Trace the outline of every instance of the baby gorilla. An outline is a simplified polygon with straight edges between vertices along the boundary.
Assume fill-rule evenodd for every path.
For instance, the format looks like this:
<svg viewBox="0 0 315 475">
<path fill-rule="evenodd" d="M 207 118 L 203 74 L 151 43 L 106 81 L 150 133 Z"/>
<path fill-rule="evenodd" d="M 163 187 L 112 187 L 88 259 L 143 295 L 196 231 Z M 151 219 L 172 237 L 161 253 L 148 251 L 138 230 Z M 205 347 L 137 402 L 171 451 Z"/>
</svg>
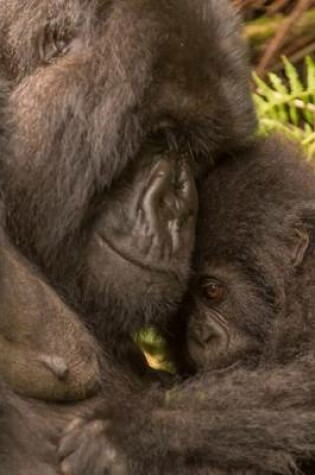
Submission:
<svg viewBox="0 0 315 475">
<path fill-rule="evenodd" d="M 256 141 L 244 152 L 236 156 L 228 156 L 206 177 L 200 191 L 200 209 L 191 292 L 179 313 L 177 324 L 187 320 L 187 348 L 195 368 L 207 369 L 165 395 L 162 391 L 131 396 L 127 423 L 117 397 L 110 407 L 99 408 L 87 421 L 81 420 L 70 426 L 59 448 L 65 474 L 76 475 L 109 473 L 148 474 L 235 474 L 248 469 L 253 473 L 294 473 L 299 460 L 315 456 L 314 372 L 315 366 L 314 344 L 315 330 L 314 291 L 315 281 L 315 176 L 312 168 L 301 159 L 299 151 L 277 138 Z M 107 468 L 109 450 L 112 455 L 111 469 Z"/>
<path fill-rule="evenodd" d="M 66 401 L 83 399 L 96 393 L 100 386 L 101 378 L 98 347 L 94 339 L 79 319 L 63 302 L 39 274 L 2 236 L 0 252 L 1 257 L 0 280 L 0 374 L 13 390 L 25 396 L 50 401 Z"/>
<path fill-rule="evenodd" d="M 200 194 L 201 207 L 195 261 L 195 272 L 190 301 L 185 307 L 188 311 L 187 342 L 188 353 L 195 367 L 199 369 L 223 369 L 237 362 L 253 367 L 263 360 L 284 363 L 306 350 L 312 352 L 315 333 L 315 314 L 311 304 L 314 297 L 313 285 L 315 276 L 313 269 L 315 254 L 313 229 L 315 222 L 315 182 L 313 170 L 303 163 L 288 146 L 270 140 L 255 146 L 256 153 L 231 158 L 217 167 L 206 179 Z"/>
</svg>

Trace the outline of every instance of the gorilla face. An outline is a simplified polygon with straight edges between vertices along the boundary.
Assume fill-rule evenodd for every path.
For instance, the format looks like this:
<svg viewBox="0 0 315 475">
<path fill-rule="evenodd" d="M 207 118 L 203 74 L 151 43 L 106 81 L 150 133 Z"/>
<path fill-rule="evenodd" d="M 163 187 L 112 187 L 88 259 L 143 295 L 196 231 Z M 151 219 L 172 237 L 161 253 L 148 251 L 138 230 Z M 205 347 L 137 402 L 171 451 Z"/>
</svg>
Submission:
<svg viewBox="0 0 315 475">
<path fill-rule="evenodd" d="M 313 170 L 301 160 L 300 151 L 283 141 L 271 137 L 265 140 L 258 140 L 232 160 L 223 160 L 204 180 L 200 189 L 200 208 L 196 232 L 196 242 L 193 267 L 193 282 L 189 285 L 190 297 L 183 310 L 188 315 L 187 332 L 188 350 L 196 368 L 224 368 L 238 361 L 254 366 L 263 354 L 269 359 L 276 356 L 285 359 L 308 348 L 313 351 L 313 322 L 309 308 L 313 301 L 313 279 L 314 179 Z M 312 288 L 310 293 L 306 290 L 310 284 Z"/>
<path fill-rule="evenodd" d="M 236 263 L 232 265 L 225 264 L 217 265 L 207 262 L 200 273 L 194 288 L 194 301 L 191 307 L 191 316 L 188 326 L 187 343 L 189 355 L 197 368 L 225 368 L 240 359 L 247 358 L 261 349 L 261 343 L 265 336 L 264 324 L 270 320 L 267 304 L 263 297 L 263 293 L 253 280 L 249 279 L 242 267 Z M 250 332 L 246 326 L 252 317 L 253 327 Z"/>
<path fill-rule="evenodd" d="M 82 286 L 95 301 L 98 297 L 107 301 L 110 308 L 111 296 L 115 296 L 115 311 L 125 316 L 136 309 L 150 321 L 156 313 L 160 315 L 170 312 L 170 306 L 175 305 L 183 295 L 189 275 L 191 257 L 194 245 L 195 227 L 198 200 L 193 173 L 187 156 L 174 153 L 161 155 L 145 154 L 137 159 L 118 182 L 99 201 L 99 205 L 95 205 L 96 216 L 90 226 L 89 238 L 85 252 L 86 264 Z"/>
<path fill-rule="evenodd" d="M 248 84 L 248 72 L 237 23 L 227 0 L 185 0 L 178 2 L 147 0 L 100 1 L 74 0 L 51 1 L 43 0 L 13 0 L 0 2 L 1 73 L 9 81 L 10 93 L 8 110 L 11 126 L 9 155 L 2 157 L 2 186 L 4 191 L 8 230 L 13 241 L 31 259 L 40 265 L 49 277 L 72 296 L 76 288 L 78 297 L 107 312 L 109 306 L 105 296 L 109 295 L 114 305 L 124 302 L 124 293 L 129 298 L 127 308 L 142 309 L 142 302 L 150 301 L 147 310 L 148 316 L 164 291 L 166 304 L 172 292 L 177 300 L 185 276 L 192 243 L 190 214 L 196 205 L 185 158 L 156 159 L 157 152 L 147 148 L 153 138 L 158 137 L 160 156 L 175 151 L 179 157 L 188 155 L 196 173 L 213 162 L 223 150 L 241 147 L 254 130 L 255 122 Z M 136 184 L 138 191 L 119 190 L 119 178 L 123 179 L 132 163 L 143 163 L 143 172 L 138 165 L 127 179 Z M 164 279 L 165 272 L 170 273 L 170 280 Z M 144 182 L 132 175 L 139 173 Z"/>
</svg>

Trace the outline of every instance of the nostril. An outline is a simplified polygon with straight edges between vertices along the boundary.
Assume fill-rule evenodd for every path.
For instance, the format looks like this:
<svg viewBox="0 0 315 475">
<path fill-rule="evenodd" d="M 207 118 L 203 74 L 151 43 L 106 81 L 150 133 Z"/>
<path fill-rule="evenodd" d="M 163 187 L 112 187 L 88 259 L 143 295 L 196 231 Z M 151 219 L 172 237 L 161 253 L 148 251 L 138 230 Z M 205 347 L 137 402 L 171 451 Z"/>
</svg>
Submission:
<svg viewBox="0 0 315 475">
<path fill-rule="evenodd" d="M 204 337 L 203 342 L 203 343 L 207 345 L 216 340 L 218 339 L 217 335 L 213 333 L 214 334 L 209 334 L 209 335 Z"/>
<path fill-rule="evenodd" d="M 218 334 L 217 333 L 212 327 L 213 326 L 208 325 L 204 322 L 200 322 L 199 324 L 195 323 L 193 327 L 194 328 L 191 328 L 193 335 L 194 340 L 201 346 L 205 346 L 209 344 L 218 338 Z"/>
<path fill-rule="evenodd" d="M 209 343 L 213 340 L 217 338 L 217 333 L 214 331 L 215 330 L 207 325 L 201 329 L 200 336 L 201 340 L 204 344 L 208 344 Z"/>
</svg>

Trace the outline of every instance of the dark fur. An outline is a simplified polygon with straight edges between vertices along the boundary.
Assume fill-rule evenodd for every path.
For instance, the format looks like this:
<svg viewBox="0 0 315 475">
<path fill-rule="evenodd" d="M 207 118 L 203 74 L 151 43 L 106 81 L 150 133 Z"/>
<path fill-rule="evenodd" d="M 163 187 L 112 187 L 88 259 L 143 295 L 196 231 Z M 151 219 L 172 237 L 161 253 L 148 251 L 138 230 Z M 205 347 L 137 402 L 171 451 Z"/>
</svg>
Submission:
<svg viewBox="0 0 315 475">
<path fill-rule="evenodd" d="M 101 198 L 125 168 L 141 151 L 150 135 L 160 133 L 158 146 L 164 147 L 164 137 L 168 134 L 194 155 L 201 161 L 200 153 L 213 160 L 222 148 L 242 145 L 255 126 L 247 84 L 248 76 L 238 35 L 235 31 L 235 21 L 226 4 L 218 1 L 155 2 L 142 0 L 103 2 L 88 2 L 75 0 L 62 2 L 0 2 L 2 63 L 7 75 L 14 78 L 9 107 L 15 127 L 12 138 L 15 159 L 4 161 L 4 185 L 10 234 L 27 255 L 40 263 L 48 274 L 60 285 L 70 289 L 71 297 L 76 286 L 82 291 L 89 281 L 88 262 L 83 261 L 91 227 L 91 212 L 95 220 L 95 200 Z M 50 40 L 49 29 L 59 38 L 70 38 L 69 51 L 44 65 L 39 53 Z M 102 296 L 106 281 L 94 296 L 93 288 L 80 305 L 97 298 L 98 310 L 109 311 L 107 303 Z M 224 121 L 219 111 L 222 107 L 227 112 Z M 114 322 L 108 320 L 107 325 L 117 325 L 117 311 Z M 130 307 L 129 299 L 124 305 Z"/>
<path fill-rule="evenodd" d="M 39 265 L 45 276 L 85 321 L 108 354 L 109 367 L 119 360 L 140 373 L 146 372 L 142 357 L 131 340 L 130 333 L 146 323 L 163 325 L 177 305 L 186 288 L 193 240 L 193 225 L 186 225 L 195 212 L 192 195 L 186 202 L 185 191 L 188 185 L 193 187 L 191 174 L 187 171 L 183 189 L 164 184 L 178 180 L 185 174 L 183 162 L 192 164 L 197 178 L 225 151 L 236 151 L 244 146 L 255 129 L 255 120 L 248 84 L 248 71 L 236 20 L 226 0 L 190 0 L 176 1 L 136 0 L 90 1 L 2 0 L 0 4 L 0 73 L 8 81 L 8 105 L 6 109 L 8 120 L 9 152 L 1 151 L 1 183 L 6 219 L 6 229 L 11 240 L 27 258 Z M 154 251 L 141 248 L 134 262 L 134 248 L 130 239 L 130 216 L 135 215 L 139 185 L 147 202 L 159 179 L 159 172 L 154 177 L 152 186 L 150 174 L 155 163 L 166 159 L 175 165 L 166 174 L 158 196 L 163 189 L 165 205 L 160 213 L 156 203 L 149 203 L 145 224 L 156 244 Z M 61 428 L 60 411 L 40 410 L 38 404 L 22 401 L 19 411 L 23 415 L 25 403 L 38 418 L 39 433 Z M 32 432 L 26 419 L 26 436 L 16 440 L 32 461 L 37 457 L 29 451 L 32 446 Z M 105 246 L 101 251 L 97 239 L 101 231 L 119 246 L 118 252 Z M 20 404 L 3 385 L 0 390 L 3 406 Z M 0 467 L 7 474 L 20 473 L 8 455 Z M 167 227 L 178 219 L 189 229 L 181 236 Z M 169 243 L 175 240 L 179 244 L 179 253 L 169 253 Z M 115 373 L 107 389 L 110 400 L 117 377 Z M 5 415 L 5 424 L 10 427 L 10 407 Z M 36 454 L 39 436 L 35 433 L 33 448 Z M 12 433 L 21 433 L 12 421 Z M 44 472 L 35 465 L 32 474 Z M 105 379 L 111 379 L 111 371 L 105 371 Z M 50 460 L 56 461 L 49 446 Z M 168 203 L 180 204 L 180 210 Z M 44 447 L 45 437 L 40 437 Z M 172 173 L 176 180 L 169 180 Z"/>
<path fill-rule="evenodd" d="M 235 17 L 226 0 L 185 0 L 181 2 L 137 0 L 92 1 L 72 0 L 62 1 L 0 1 L 1 69 L 11 88 L 8 109 L 12 126 L 10 137 L 11 152 L 9 158 L 1 157 L 2 177 L 8 231 L 14 243 L 32 260 L 39 264 L 54 285 L 62 290 L 103 343 L 115 334 L 115 347 L 123 352 L 125 343 L 131 332 L 149 320 L 165 319 L 185 289 L 189 260 L 188 255 L 177 261 L 167 260 L 164 271 L 179 275 L 175 290 L 167 296 L 155 272 L 147 273 L 126 262 L 122 266 L 117 256 L 95 256 L 90 245 L 102 214 L 102 204 L 109 205 L 112 196 L 109 190 L 136 157 L 164 153 L 170 148 L 193 156 L 197 174 L 215 160 L 223 150 L 235 150 L 244 145 L 256 126 L 248 85 L 248 71 Z M 157 278 L 156 295 L 145 298 L 147 282 Z M 109 269 L 121 268 L 120 276 L 101 272 L 104 267 Z M 147 262 L 148 268 L 155 269 L 156 257 Z M 124 279 L 116 289 L 117 279 Z"/>
<path fill-rule="evenodd" d="M 74 475 L 100 474 L 107 465 L 106 444 L 114 445 L 118 462 L 125 464 L 126 473 L 133 474 L 212 474 L 221 469 L 223 473 L 234 473 L 247 469 L 254 473 L 296 473 L 298 461 L 315 456 L 314 372 L 315 368 L 314 342 L 315 330 L 314 296 L 315 274 L 315 177 L 313 169 L 303 160 L 299 151 L 279 139 L 255 142 L 244 154 L 227 156 L 209 175 L 200 191 L 201 206 L 195 257 L 195 275 L 191 283 L 191 307 L 184 307 L 178 318 L 203 319 L 211 317 L 214 305 L 201 293 L 200 280 L 211 275 L 229 283 L 229 294 L 218 310 L 224 319 L 231 345 L 207 365 L 208 372 L 199 375 L 166 394 L 140 395 L 137 403 L 131 398 L 126 424 L 125 413 L 114 407 L 99 411 L 91 421 L 82 422 L 66 434 L 61 447 L 61 452 Z M 306 245 L 300 246 L 301 233 L 307 234 Z M 232 344 L 235 333 L 240 335 L 237 348 Z M 209 344 L 215 351 L 217 343 L 210 340 Z M 95 417 L 103 417 L 97 424 Z M 231 359 L 225 357 L 231 351 Z"/>
<path fill-rule="evenodd" d="M 101 379 L 98 345 L 74 312 L 70 310 L 45 281 L 35 268 L 18 254 L 1 235 L 0 264 L 0 369 L 1 377 L 9 384 L 11 388 L 22 395 L 49 401 L 67 401 L 83 399 L 94 394 L 100 389 Z"/>
</svg>

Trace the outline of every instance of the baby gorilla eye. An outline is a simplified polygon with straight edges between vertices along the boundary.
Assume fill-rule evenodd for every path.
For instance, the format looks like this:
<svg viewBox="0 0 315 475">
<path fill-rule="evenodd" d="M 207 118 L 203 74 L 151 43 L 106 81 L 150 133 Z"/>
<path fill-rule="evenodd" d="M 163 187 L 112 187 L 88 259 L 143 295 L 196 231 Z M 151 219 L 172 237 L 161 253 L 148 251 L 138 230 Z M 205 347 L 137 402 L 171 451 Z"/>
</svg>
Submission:
<svg viewBox="0 0 315 475">
<path fill-rule="evenodd" d="M 204 298 L 213 303 L 219 303 L 223 301 L 225 299 L 226 295 L 226 286 L 222 282 L 215 278 L 211 278 L 207 277 L 201 280 L 201 285 L 200 285 Z"/>
</svg>

